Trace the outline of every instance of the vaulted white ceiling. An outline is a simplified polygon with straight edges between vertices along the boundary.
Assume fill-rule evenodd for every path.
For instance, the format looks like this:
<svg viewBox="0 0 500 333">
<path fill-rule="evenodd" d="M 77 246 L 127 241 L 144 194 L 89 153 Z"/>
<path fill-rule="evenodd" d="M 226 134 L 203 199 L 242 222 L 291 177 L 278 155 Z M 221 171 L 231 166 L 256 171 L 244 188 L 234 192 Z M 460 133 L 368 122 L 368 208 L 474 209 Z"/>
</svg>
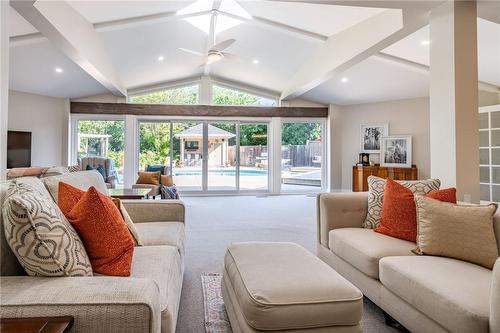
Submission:
<svg viewBox="0 0 500 333">
<path fill-rule="evenodd" d="M 387 9 L 383 8 L 256 0 L 237 2 L 253 19 L 243 19 L 236 25 L 217 34 L 216 42 L 232 38 L 237 41 L 226 50 L 234 55 L 210 66 L 210 75 L 279 93 L 287 89 L 291 79 L 307 61 L 315 57 L 329 36 L 334 36 L 383 14 Z M 122 85 L 128 90 L 202 75 L 204 58 L 178 50 L 184 48 L 206 53 L 209 40 L 207 33 L 175 15 L 196 1 L 79 1 L 69 0 L 69 4 L 75 11 L 93 25 Z M 300 97 L 321 103 L 350 104 L 426 96 L 428 92 L 429 79 L 425 66 L 429 66 L 429 45 L 421 45 L 421 41 L 429 39 L 428 27 L 424 27 L 397 41 L 374 56 L 336 73 L 329 79 L 305 93 Z M 10 89 L 60 97 L 78 97 L 104 93 L 107 89 L 63 53 L 11 7 L 9 26 L 11 38 L 11 62 Z M 479 80 L 500 87 L 500 24 L 478 19 Z M 210 12 L 196 17 L 210 21 Z M 63 68 L 63 73 L 55 73 L 55 67 Z M 164 56 L 164 61 L 158 61 L 158 56 Z M 343 77 L 348 78 L 348 82 L 342 82 Z"/>
</svg>

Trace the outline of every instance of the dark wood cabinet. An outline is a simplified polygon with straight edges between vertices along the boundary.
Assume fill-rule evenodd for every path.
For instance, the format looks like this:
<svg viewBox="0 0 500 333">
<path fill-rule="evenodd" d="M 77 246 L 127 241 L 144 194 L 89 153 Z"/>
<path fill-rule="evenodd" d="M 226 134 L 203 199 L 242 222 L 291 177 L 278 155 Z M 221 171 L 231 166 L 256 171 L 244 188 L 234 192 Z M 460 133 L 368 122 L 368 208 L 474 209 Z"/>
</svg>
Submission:
<svg viewBox="0 0 500 333">
<path fill-rule="evenodd" d="M 418 180 L 418 171 L 416 166 L 414 165 L 410 168 L 405 168 L 383 167 L 379 165 L 374 166 L 353 166 L 352 173 L 352 180 L 353 184 L 352 189 L 355 192 L 359 192 L 368 191 L 368 187 L 367 180 L 368 176 L 373 175 L 382 178 L 391 178 L 395 180 Z"/>
</svg>

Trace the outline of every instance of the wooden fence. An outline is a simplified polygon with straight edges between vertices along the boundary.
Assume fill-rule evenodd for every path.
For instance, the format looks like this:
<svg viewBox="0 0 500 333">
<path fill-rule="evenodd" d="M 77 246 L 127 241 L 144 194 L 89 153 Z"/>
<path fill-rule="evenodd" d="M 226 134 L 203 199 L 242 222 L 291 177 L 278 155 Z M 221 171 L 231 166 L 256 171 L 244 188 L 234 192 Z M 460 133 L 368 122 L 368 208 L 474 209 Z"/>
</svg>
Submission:
<svg viewBox="0 0 500 333">
<path fill-rule="evenodd" d="M 281 157 L 284 162 L 282 163 L 283 167 L 321 167 L 322 146 L 320 141 L 309 141 L 304 145 L 286 145 L 281 147 Z M 240 146 L 240 154 L 241 166 L 254 167 L 258 164 L 265 164 L 268 154 L 268 146 Z M 229 146 L 228 156 L 230 161 L 235 161 L 235 146 Z"/>
</svg>

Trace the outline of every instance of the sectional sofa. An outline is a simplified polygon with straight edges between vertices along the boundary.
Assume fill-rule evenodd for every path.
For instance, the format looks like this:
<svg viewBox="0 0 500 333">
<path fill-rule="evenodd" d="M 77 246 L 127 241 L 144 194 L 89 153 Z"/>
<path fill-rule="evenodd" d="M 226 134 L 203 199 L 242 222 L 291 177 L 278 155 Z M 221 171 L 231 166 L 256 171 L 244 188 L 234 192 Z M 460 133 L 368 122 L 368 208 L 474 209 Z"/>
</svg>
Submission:
<svg viewBox="0 0 500 333">
<path fill-rule="evenodd" d="M 463 261 L 442 257 L 414 255 L 411 250 L 415 248 L 415 243 L 383 235 L 361 227 L 367 213 L 367 192 L 356 193 L 327 193 L 319 195 L 317 200 L 318 232 L 318 256 L 355 285 L 371 300 L 388 314 L 414 333 L 462 332 L 467 333 L 500 333 L 500 259 L 497 260 L 493 270 Z M 494 227 L 498 245 L 500 250 L 500 213 L 496 213 L 494 221 Z"/>
<path fill-rule="evenodd" d="M 182 202 L 174 200 L 165 201 L 155 200 L 123 200 L 124 206 L 135 224 L 143 246 L 135 247 L 134 252 L 131 277 L 96 276 L 90 277 L 51 277 L 47 278 L 27 276 L 5 239 L 3 221 L 0 213 L 0 244 L 1 248 L 0 277 L 0 317 L 5 318 L 57 316 L 69 315 L 75 317 L 72 333 L 94 332 L 127 333 L 147 332 L 152 333 L 175 333 L 184 269 L 184 231 L 185 209 Z M 57 200 L 58 183 L 62 181 L 85 190 L 92 186 L 105 194 L 106 186 L 101 175 L 96 171 L 81 171 L 40 179 L 32 177 L 28 178 L 19 178 L 15 181 L 36 182 L 45 187 L 50 195 Z M 0 207 L 2 207 L 9 182 L 2 182 L 0 186 Z"/>
</svg>

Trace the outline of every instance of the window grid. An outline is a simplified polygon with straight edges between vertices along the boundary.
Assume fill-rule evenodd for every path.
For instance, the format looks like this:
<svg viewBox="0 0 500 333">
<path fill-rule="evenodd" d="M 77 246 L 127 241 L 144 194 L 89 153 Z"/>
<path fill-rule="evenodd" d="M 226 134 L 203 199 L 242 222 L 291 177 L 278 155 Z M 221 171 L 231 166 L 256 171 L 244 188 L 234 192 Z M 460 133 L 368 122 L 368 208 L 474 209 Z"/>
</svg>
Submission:
<svg viewBox="0 0 500 333">
<path fill-rule="evenodd" d="M 479 153 L 483 150 L 487 150 L 488 154 L 488 164 L 480 163 L 480 172 L 486 168 L 488 174 L 487 177 L 488 182 L 480 181 L 480 187 L 487 187 L 486 194 L 481 189 L 481 200 L 483 201 L 500 202 L 500 179 L 494 179 L 494 171 L 500 170 L 500 164 L 493 164 L 493 152 L 496 150 L 500 150 L 500 145 L 493 145 L 492 138 L 493 140 L 492 133 L 500 130 L 500 128 L 496 127 L 492 128 L 492 114 L 500 111 L 488 111 L 484 112 L 481 112 L 480 115 L 486 114 L 487 116 L 486 120 L 487 124 L 486 128 L 480 128 L 479 133 L 487 132 L 488 141 L 488 145 L 486 146 L 480 142 Z"/>
</svg>

